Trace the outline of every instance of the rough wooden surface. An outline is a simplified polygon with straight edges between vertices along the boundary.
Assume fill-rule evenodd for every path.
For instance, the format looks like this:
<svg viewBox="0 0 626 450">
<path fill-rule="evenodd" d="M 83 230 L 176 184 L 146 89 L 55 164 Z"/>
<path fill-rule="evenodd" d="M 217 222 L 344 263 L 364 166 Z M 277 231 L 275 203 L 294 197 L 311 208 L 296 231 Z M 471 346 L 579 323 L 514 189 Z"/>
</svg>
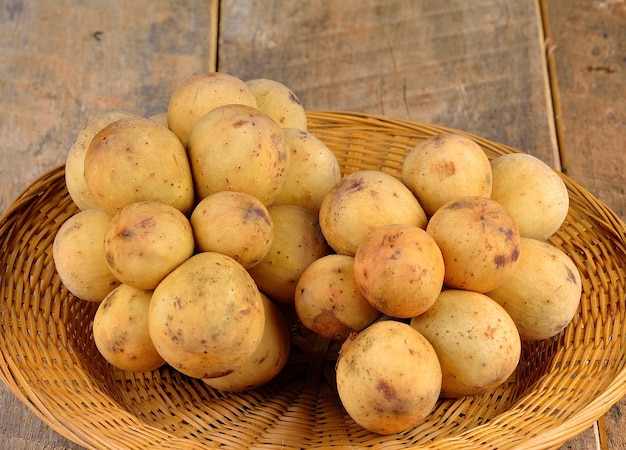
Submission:
<svg viewBox="0 0 626 450">
<path fill-rule="evenodd" d="M 531 0 L 482 0 L 474 2 L 429 0 L 408 2 L 392 1 L 370 1 L 248 2 L 222 1 L 218 69 L 246 79 L 263 76 L 285 82 L 296 92 L 307 108 L 349 110 L 436 123 L 465 130 L 530 152 L 547 161 L 556 161 L 556 154 L 552 118 L 536 4 Z"/>
<path fill-rule="evenodd" d="M 559 144 L 566 173 L 585 187 L 622 217 L 626 219 L 626 147 L 624 143 L 626 136 L 626 32 L 626 3 L 622 0 L 589 1 L 579 0 L 567 1 L 547 0 L 542 4 L 549 41 L 547 46 L 550 56 L 552 75 L 557 96 L 555 104 L 558 115 Z M 626 450 L 626 398 L 614 405 L 598 425 L 598 440 L 602 449 Z M 568 448 L 589 448 L 582 446 Z"/>
<path fill-rule="evenodd" d="M 79 126 L 89 117 L 110 109 L 130 109 L 147 115 L 164 110 L 171 89 L 192 73 L 217 69 L 245 78 L 262 77 L 283 81 L 296 92 L 307 108 L 351 110 L 430 122 L 463 129 L 535 154 L 558 168 L 562 159 L 569 174 L 622 215 L 626 216 L 623 139 L 626 131 L 626 5 L 623 0 L 584 1 L 580 0 L 482 0 L 471 2 L 460 0 L 379 1 L 369 0 L 292 2 L 284 0 L 261 2 L 234 0 L 210 1 L 191 0 L 123 2 L 119 0 L 35 2 L 6 0 L 0 12 L 0 135 L 3 145 L 0 155 L 0 211 L 31 181 L 63 160 Z M 48 428 L 4 387 L 0 386 L 0 448 L 40 450 L 81 448 Z M 623 400 L 593 427 L 563 445 L 562 450 L 626 449 L 624 412 L 626 404 Z M 219 12 L 219 42 L 214 37 Z"/>
</svg>

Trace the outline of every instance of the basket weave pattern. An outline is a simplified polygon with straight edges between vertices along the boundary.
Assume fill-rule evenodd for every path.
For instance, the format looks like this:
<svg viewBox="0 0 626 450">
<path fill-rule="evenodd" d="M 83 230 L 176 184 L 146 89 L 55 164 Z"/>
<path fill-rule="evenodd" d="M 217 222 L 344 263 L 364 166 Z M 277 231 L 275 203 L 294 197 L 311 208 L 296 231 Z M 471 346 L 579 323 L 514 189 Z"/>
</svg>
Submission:
<svg viewBox="0 0 626 450">
<path fill-rule="evenodd" d="M 53 429 L 86 448 L 172 449 L 249 448 L 287 449 L 340 447 L 401 449 L 413 448 L 464 449 L 554 448 L 587 428 L 626 393 L 625 304 L 626 233 L 621 219 L 570 178 L 563 176 L 570 194 L 570 211 L 564 224 L 549 241 L 572 257 L 583 277 L 583 291 L 579 313 L 560 335 L 542 342 L 524 343 L 520 365 L 510 380 L 489 394 L 453 400 L 441 400 L 431 415 L 416 428 L 398 435 L 380 436 L 366 431 L 355 424 L 341 407 L 334 383 L 334 366 L 338 346 L 299 327 L 292 329 L 292 352 L 287 367 L 272 383 L 245 393 L 220 393 L 167 367 L 145 374 L 127 374 L 108 365 L 98 352 L 91 336 L 91 324 L 97 305 L 76 299 L 61 285 L 52 260 L 52 243 L 58 227 L 77 210 L 66 191 L 62 165 L 33 182 L 5 212 L 0 223 L 2 258 L 0 321 L 0 378 L 19 399 Z M 379 169 L 399 177 L 404 156 L 418 141 L 450 129 L 413 122 L 353 113 L 308 112 L 309 130 L 335 151 L 344 175 L 362 169 Z M 516 150 L 470 135 L 484 148 L 490 158 Z"/>
</svg>

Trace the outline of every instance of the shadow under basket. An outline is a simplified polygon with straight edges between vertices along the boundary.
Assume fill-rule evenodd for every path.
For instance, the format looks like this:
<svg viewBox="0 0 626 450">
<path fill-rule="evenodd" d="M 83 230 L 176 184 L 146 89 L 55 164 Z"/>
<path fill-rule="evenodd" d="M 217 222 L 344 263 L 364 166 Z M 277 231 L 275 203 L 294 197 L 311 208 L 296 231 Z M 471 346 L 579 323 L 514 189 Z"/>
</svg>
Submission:
<svg viewBox="0 0 626 450">
<path fill-rule="evenodd" d="M 103 360 L 93 342 L 91 326 L 97 305 L 74 298 L 62 285 L 53 265 L 52 244 L 57 229 L 77 210 L 66 190 L 62 165 L 33 182 L 9 207 L 0 221 L 0 237 L 2 242 L 0 378 L 28 408 L 55 431 L 88 449 L 202 449 L 217 448 L 250 449 L 374 448 L 399 449 L 554 448 L 583 431 L 626 394 L 625 301 L 626 236 L 623 223 L 612 211 L 563 174 L 570 196 L 570 211 L 563 225 L 549 241 L 573 258 L 584 280 L 580 307 L 572 323 L 560 334 L 546 341 L 524 343 L 519 367 L 507 382 L 488 394 L 454 400 L 440 400 L 433 412 L 414 429 L 385 437 L 366 431 L 354 423 L 340 404 L 335 385 L 336 345 L 296 325 L 292 331 L 292 352 L 286 368 L 268 385 L 242 393 L 221 393 L 166 366 L 150 373 L 132 374 L 115 369 Z M 399 178 L 405 154 L 420 141 L 442 132 L 453 131 L 468 135 L 483 147 L 490 158 L 517 150 L 460 131 L 409 121 L 355 113 L 309 111 L 309 130 L 334 150 L 344 174 L 367 169 L 380 169 Z"/>
</svg>

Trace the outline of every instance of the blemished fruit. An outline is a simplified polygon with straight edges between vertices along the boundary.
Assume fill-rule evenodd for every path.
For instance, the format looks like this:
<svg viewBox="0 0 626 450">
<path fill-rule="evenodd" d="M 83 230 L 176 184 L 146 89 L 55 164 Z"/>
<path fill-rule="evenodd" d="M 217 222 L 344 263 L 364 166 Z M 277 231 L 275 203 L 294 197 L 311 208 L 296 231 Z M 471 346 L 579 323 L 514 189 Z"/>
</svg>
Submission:
<svg viewBox="0 0 626 450">
<path fill-rule="evenodd" d="M 314 261 L 330 253 L 330 249 L 325 241 L 319 226 L 317 214 L 310 210 L 296 205 L 278 205 L 267 208 L 273 223 L 274 236 L 270 249 L 263 259 L 248 271 L 261 291 L 275 301 L 285 304 L 293 304 L 297 284 L 304 270 Z"/>
<path fill-rule="evenodd" d="M 261 78 L 246 80 L 246 84 L 256 100 L 257 107 L 269 115 L 279 125 L 283 128 L 296 128 L 302 130 L 307 130 L 307 119 L 304 107 L 294 92 L 285 85 L 275 80 Z"/>
<path fill-rule="evenodd" d="M 196 124 L 200 118 L 213 109 L 228 104 L 240 104 L 257 107 L 256 99 L 244 81 L 232 75 L 222 72 L 195 73 L 178 86 L 171 95 L 169 101 L 167 109 L 167 120 L 168 126 L 180 140 L 183 145 L 187 144 L 188 136 L 191 130 Z"/>
<path fill-rule="evenodd" d="M 130 117 L 117 120 L 104 128 L 94 136 L 85 156 L 85 179 L 92 194 L 102 207 L 113 215 L 130 203 L 141 201 L 159 201 L 174 207 L 185 213 L 191 212 L 194 202 L 194 191 L 191 170 L 185 149 L 179 140 L 170 130 L 147 118 L 141 117 Z"/>
<path fill-rule="evenodd" d="M 464 197 L 449 202 L 440 207 L 429 220 L 426 230 L 433 238 L 441 250 L 445 265 L 444 283 L 446 287 L 484 292 L 495 289 L 499 285 L 510 275 L 518 260 L 520 235 L 516 222 L 506 209 L 496 201 L 482 197 Z"/>
<path fill-rule="evenodd" d="M 423 141 L 412 149 L 407 155 L 402 165 L 402 180 L 413 192 L 429 217 L 443 204 L 461 197 L 480 196 L 489 198 L 492 190 L 492 176 L 490 162 L 484 150 L 473 140 L 466 136 L 454 133 L 444 133 L 432 137 Z"/>
<path fill-rule="evenodd" d="M 265 256 L 271 247 L 274 235 L 273 222 L 268 210 L 258 198 L 250 194 L 233 191 L 220 191 L 206 197 L 197 204 L 191 215 L 190 221 L 196 241 L 197 249 L 201 251 L 213 251 L 230 256 L 247 269 L 259 263 Z"/>
<path fill-rule="evenodd" d="M 354 266 L 354 257 L 346 255 L 330 254 L 313 261 L 303 272 L 296 286 L 294 301 L 296 312 L 303 325 L 320 335 L 336 341 L 344 341 L 351 333 L 360 331 L 370 324 L 381 315 L 380 311 L 372 306 L 363 295 L 355 281 Z"/>
<path fill-rule="evenodd" d="M 341 178 L 340 166 L 334 153 L 319 139 L 309 132 L 293 128 L 285 128 L 284 132 L 291 155 L 289 171 L 284 187 L 274 200 L 273 205 L 284 204 L 291 204 L 301 206 L 318 212 L 324 198 Z"/>
<path fill-rule="evenodd" d="M 499 303 L 509 314 L 517 325 L 522 340 L 529 341 L 545 340 L 558 334 L 571 322 L 575 315 L 580 301 L 582 289 L 582 280 L 581 275 L 574 261 L 565 253 L 547 242 L 529 238 L 521 238 L 519 261 L 512 273 L 501 285 L 486 294 Z"/>
<path fill-rule="evenodd" d="M 496 388 L 505 382 L 517 367 L 521 353 L 521 340 L 515 324 L 504 308 L 487 296 L 478 292 L 451 289 L 443 291 L 433 306 L 423 314 L 412 319 L 410 325 L 425 336 L 437 352 L 442 371 L 442 381 L 441 396 L 445 398 L 457 398 L 465 396 L 482 394 Z"/>
<path fill-rule="evenodd" d="M 113 122 L 122 118 L 138 116 L 134 112 L 119 110 L 115 110 L 103 114 L 92 119 L 85 123 L 83 127 L 78 134 L 69 151 L 66 159 L 65 168 L 65 180 L 67 189 L 70 196 L 80 210 L 100 207 L 100 203 L 95 199 L 90 190 L 85 179 L 84 168 L 87 150 L 94 136 L 106 126 Z"/>
<path fill-rule="evenodd" d="M 358 247 L 355 255 L 354 270 L 356 284 L 371 305 L 388 316 L 398 318 L 410 318 L 418 315 L 429 309 L 438 297 L 443 285 L 445 267 L 442 254 L 436 242 L 425 230 L 413 225 L 391 224 L 374 229 L 370 234 Z"/>
<path fill-rule="evenodd" d="M 402 432 L 414 427 L 432 412 L 439 397 L 442 380 L 442 372 L 437 355 L 433 347 L 425 337 L 407 324 L 391 320 L 385 320 L 373 324 L 343 343 L 336 366 L 337 389 L 342 403 L 352 419 L 367 430 L 384 435 Z"/>
<path fill-rule="evenodd" d="M 124 207 L 112 218 L 104 236 L 103 246 L 107 263 L 115 277 L 124 283 L 139 289 L 155 289 L 159 282 L 175 268 L 194 254 L 195 247 L 193 231 L 187 217 L 179 210 L 169 205 L 154 201 L 142 201 L 132 203 Z"/>
<path fill-rule="evenodd" d="M 521 356 L 522 342 L 552 339 L 575 319 L 583 287 L 580 261 L 559 250 L 558 229 L 567 218 L 569 199 L 564 178 L 538 159 L 527 154 L 506 154 L 489 160 L 487 147 L 467 134 L 449 132 L 415 141 L 407 135 L 381 149 L 386 162 L 374 161 L 361 151 L 368 133 L 354 129 L 347 149 L 332 137 L 325 142 L 307 128 L 307 112 L 292 90 L 280 82 L 259 77 L 245 82 L 229 74 L 215 72 L 191 75 L 171 95 L 167 109 L 146 117 L 126 111 L 112 111 L 84 124 L 68 153 L 65 170 L 68 193 L 80 211 L 63 223 L 54 239 L 52 255 L 61 283 L 76 301 L 98 302 L 92 329 L 94 341 L 103 358 L 120 371 L 149 372 L 164 365 L 234 399 L 275 380 L 268 388 L 274 392 L 302 375 L 307 383 L 322 374 L 330 400 L 337 398 L 351 419 L 365 431 L 387 435 L 419 427 L 441 400 L 485 394 L 499 396 L 502 389 L 509 389 Z M 335 380 L 328 364 L 336 355 Z"/>
<path fill-rule="evenodd" d="M 221 391 L 236 392 L 248 390 L 265 384 L 278 375 L 287 363 L 290 350 L 290 339 L 288 325 L 277 305 L 266 296 L 262 295 L 265 314 L 264 332 L 260 344 L 252 355 L 229 374 L 221 377 L 202 379 L 206 384 Z"/>
<path fill-rule="evenodd" d="M 256 108 L 244 105 L 230 104 L 213 109 L 200 118 L 188 135 L 187 149 L 198 200 L 220 191 L 237 191 L 257 196 L 265 206 L 270 206 L 285 185 L 289 168 L 291 154 L 288 147 L 283 129 L 265 113 Z"/>
<path fill-rule="evenodd" d="M 265 324 L 264 309 L 261 295 L 252 279 L 244 268 L 232 258 L 215 252 L 203 252 L 194 255 L 171 272 L 154 290 L 148 314 L 150 336 L 157 350 L 166 362 L 182 373 L 197 378 L 210 378 L 224 376 L 234 371 L 253 354 L 261 341 Z"/>
<path fill-rule="evenodd" d="M 122 284 L 109 293 L 98 306 L 93 322 L 93 335 L 95 344 L 99 351 L 109 363 L 121 370 L 132 372 L 146 372 L 154 370 L 164 365 L 165 361 L 156 350 L 149 335 L 148 324 L 148 312 L 152 291 L 138 289 Z"/>
<path fill-rule="evenodd" d="M 104 236 L 111 220 L 111 215 L 101 208 L 92 208 L 77 212 L 63 223 L 56 234 L 53 243 L 53 257 L 56 270 L 64 286 L 75 296 L 86 301 L 101 302 L 120 282 L 111 271 L 106 261 L 103 244 Z"/>
<path fill-rule="evenodd" d="M 331 189 L 322 202 L 319 213 L 319 220 L 322 231 L 330 246 L 338 253 L 354 256 L 358 247 L 367 237 L 371 231 L 380 226 L 397 223 L 414 225 L 425 229 L 427 222 L 426 215 L 418 201 L 409 189 L 399 180 L 384 172 L 375 170 L 364 170 L 355 172 L 344 177 Z"/>
<path fill-rule="evenodd" d="M 558 173 L 537 157 L 523 153 L 509 153 L 491 160 L 493 183 L 491 198 L 501 204 L 511 213 L 519 227 L 520 236 L 534 238 L 540 240 L 546 240 L 556 232 L 563 223 L 569 210 L 569 197 L 566 185 Z"/>
</svg>

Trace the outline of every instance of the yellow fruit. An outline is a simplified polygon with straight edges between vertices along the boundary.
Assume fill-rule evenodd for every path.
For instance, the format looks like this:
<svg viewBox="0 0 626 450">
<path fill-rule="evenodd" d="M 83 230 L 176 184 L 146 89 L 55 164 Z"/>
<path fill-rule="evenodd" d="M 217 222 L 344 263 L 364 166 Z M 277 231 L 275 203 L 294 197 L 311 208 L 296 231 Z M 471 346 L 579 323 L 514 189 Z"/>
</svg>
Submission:
<svg viewBox="0 0 626 450">
<path fill-rule="evenodd" d="M 442 373 L 436 352 L 426 338 L 407 324 L 391 320 L 387 320 L 374 323 L 351 339 L 346 340 L 342 346 L 336 368 L 337 388 L 341 402 L 353 420 L 367 430 L 384 435 L 402 432 L 416 426 L 434 409 L 441 389 Z"/>
<path fill-rule="evenodd" d="M 253 280 L 242 266 L 230 257 L 215 252 L 202 252 L 191 257 L 169 274 L 154 290 L 148 314 L 150 336 L 159 354 L 174 368 L 187 375 L 197 378 L 210 378 L 224 376 L 233 372 L 255 352 L 263 336 L 265 319 L 262 298 Z"/>
<path fill-rule="evenodd" d="M 468 395 L 476 395 L 485 393 L 504 383 L 514 371 L 518 364 L 521 352 L 521 341 L 514 322 L 503 308 L 487 296 L 477 292 L 458 290 L 444 290 L 431 308 L 423 314 L 412 319 L 410 325 L 425 336 L 436 350 L 443 373 L 441 396 L 447 398 L 456 398 Z"/>
</svg>

